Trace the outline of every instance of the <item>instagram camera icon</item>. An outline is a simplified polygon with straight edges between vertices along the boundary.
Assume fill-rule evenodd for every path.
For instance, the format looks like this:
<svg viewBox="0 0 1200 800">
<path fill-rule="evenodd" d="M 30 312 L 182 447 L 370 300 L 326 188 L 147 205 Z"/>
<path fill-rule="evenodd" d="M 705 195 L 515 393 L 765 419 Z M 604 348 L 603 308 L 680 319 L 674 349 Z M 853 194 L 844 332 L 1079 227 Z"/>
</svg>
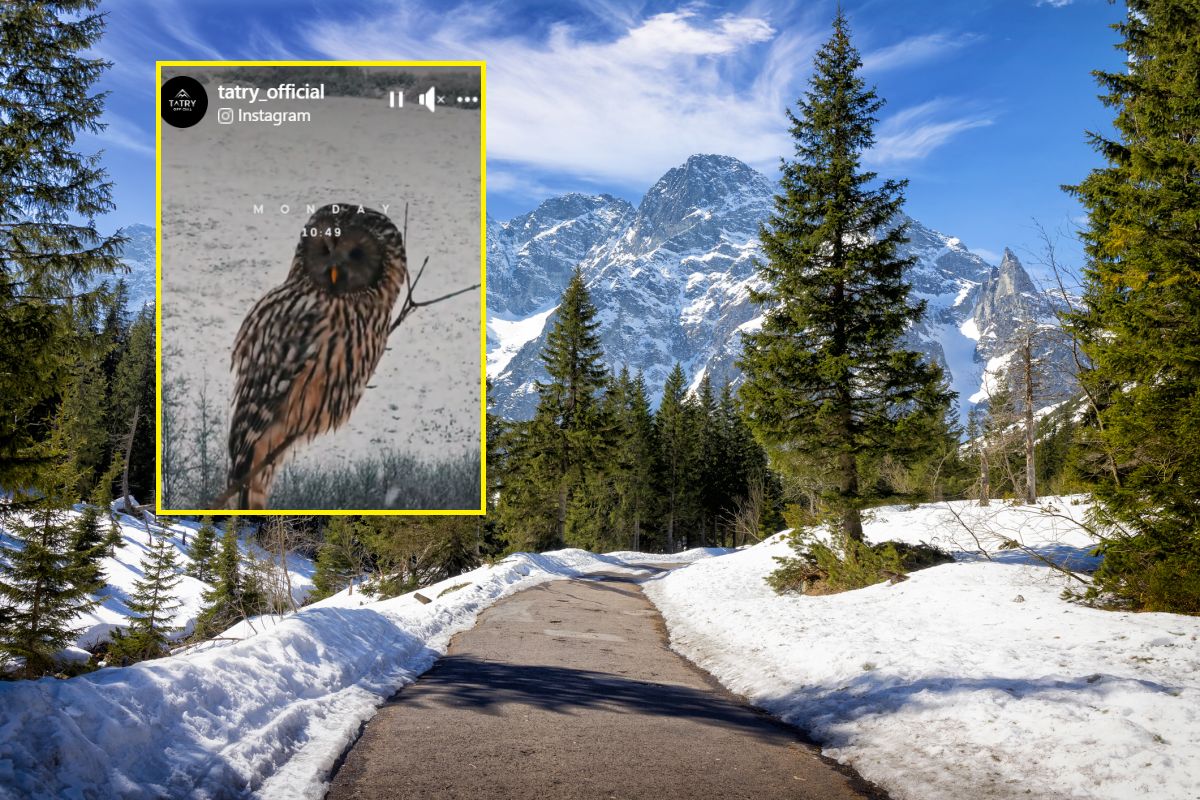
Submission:
<svg viewBox="0 0 1200 800">
<path fill-rule="evenodd" d="M 219 108 L 217 116 L 217 122 L 220 124 L 231 124 L 233 121 L 233 108 Z"/>
</svg>

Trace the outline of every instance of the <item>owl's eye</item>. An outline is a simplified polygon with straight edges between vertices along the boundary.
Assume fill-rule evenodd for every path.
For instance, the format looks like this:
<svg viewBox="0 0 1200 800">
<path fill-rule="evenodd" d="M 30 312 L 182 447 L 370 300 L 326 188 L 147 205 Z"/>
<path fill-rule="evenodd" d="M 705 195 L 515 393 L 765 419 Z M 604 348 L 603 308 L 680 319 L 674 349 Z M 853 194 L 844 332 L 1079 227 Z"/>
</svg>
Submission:
<svg viewBox="0 0 1200 800">
<path fill-rule="evenodd" d="M 363 256 L 363 252 L 361 248 L 356 246 L 349 251 L 349 257 L 354 260 L 360 260 Z"/>
</svg>

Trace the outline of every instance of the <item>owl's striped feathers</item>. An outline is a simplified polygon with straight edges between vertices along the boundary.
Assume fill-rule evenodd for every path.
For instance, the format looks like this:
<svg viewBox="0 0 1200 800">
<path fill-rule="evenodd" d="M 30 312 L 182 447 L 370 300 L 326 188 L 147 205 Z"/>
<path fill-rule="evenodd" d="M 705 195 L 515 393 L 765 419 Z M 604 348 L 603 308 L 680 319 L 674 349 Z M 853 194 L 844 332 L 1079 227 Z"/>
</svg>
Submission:
<svg viewBox="0 0 1200 800">
<path fill-rule="evenodd" d="M 263 296 L 248 313 L 235 339 L 231 365 L 236 375 L 229 443 L 229 508 L 244 510 L 264 509 L 277 465 L 292 446 L 339 427 L 349 419 L 385 350 L 392 312 L 408 273 L 402 234 L 386 215 L 350 203 L 322 206 L 306 223 L 286 280 Z"/>
</svg>

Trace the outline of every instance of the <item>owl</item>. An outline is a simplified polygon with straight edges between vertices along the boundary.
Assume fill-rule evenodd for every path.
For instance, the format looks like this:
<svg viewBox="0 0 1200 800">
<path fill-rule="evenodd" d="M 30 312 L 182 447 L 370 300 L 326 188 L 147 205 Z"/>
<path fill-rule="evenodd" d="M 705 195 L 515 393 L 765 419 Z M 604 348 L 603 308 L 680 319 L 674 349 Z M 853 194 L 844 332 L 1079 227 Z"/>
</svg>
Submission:
<svg viewBox="0 0 1200 800">
<path fill-rule="evenodd" d="M 408 275 L 403 235 L 385 214 L 353 204 L 330 204 L 319 209 L 306 221 L 285 282 L 265 294 L 248 313 L 235 339 L 231 362 L 235 382 L 229 438 L 229 488 L 226 495 L 230 509 L 253 510 L 264 509 L 276 467 L 290 448 L 343 425 L 349 419 L 385 350 L 393 308 Z"/>
</svg>

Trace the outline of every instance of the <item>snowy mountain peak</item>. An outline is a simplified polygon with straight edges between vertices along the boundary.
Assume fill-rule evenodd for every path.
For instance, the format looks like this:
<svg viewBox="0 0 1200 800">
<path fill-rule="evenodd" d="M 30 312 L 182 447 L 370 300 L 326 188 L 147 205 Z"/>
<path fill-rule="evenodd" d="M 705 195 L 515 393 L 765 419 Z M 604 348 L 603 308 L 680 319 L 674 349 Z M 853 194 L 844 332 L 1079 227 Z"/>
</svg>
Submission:
<svg viewBox="0 0 1200 800">
<path fill-rule="evenodd" d="M 536 209 L 506 222 L 488 221 L 487 259 L 489 316 L 497 315 L 504 319 L 523 318 L 533 313 L 541 313 L 555 305 L 573 270 L 599 245 L 608 241 L 612 231 L 635 213 L 632 204 L 607 194 L 591 195 L 573 193 L 544 201 Z"/>
<path fill-rule="evenodd" d="M 1027 321 L 1054 317 L 1054 308 L 1050 299 L 1037 289 L 1030 276 L 1014 253 L 1006 248 L 1000 265 L 992 270 L 987 280 L 982 284 L 973 314 L 980 331 L 986 333 L 991 328 L 992 334 L 1004 340 L 1010 336 L 1018 324 Z"/>
<path fill-rule="evenodd" d="M 590 195 L 579 193 L 571 193 L 545 200 L 533 211 L 514 219 L 510 225 L 513 229 L 536 235 L 540 227 L 557 222 L 568 222 L 599 211 L 614 210 L 621 212 L 633 209 L 628 202 L 614 197 L 608 194 Z"/>
<path fill-rule="evenodd" d="M 741 379 L 736 366 L 743 331 L 757 326 L 761 310 L 750 301 L 750 290 L 758 286 L 755 264 L 762 256 L 759 228 L 772 212 L 775 183 L 737 159 L 718 155 L 696 155 L 662 175 L 636 207 L 610 196 L 567 195 L 544 202 L 533 211 L 505 223 L 488 224 L 489 369 L 497 414 L 511 418 L 528 418 L 537 402 L 533 384 L 545 375 L 538 355 L 554 319 L 553 310 L 576 265 L 582 270 L 598 312 L 602 342 L 610 366 L 644 372 L 649 391 L 656 394 L 675 362 L 681 363 L 692 385 L 705 373 L 716 385 Z M 1010 250 L 996 268 L 959 241 L 903 215 L 908 241 L 897 254 L 914 262 L 904 275 L 912 287 L 911 299 L 927 302 L 926 316 L 906 333 L 906 343 L 942 365 L 959 397 L 964 417 L 980 388 L 984 370 L 1008 348 L 1012 318 L 1052 319 L 1053 311 Z"/>
<path fill-rule="evenodd" d="M 995 282 L 994 292 L 1019 295 L 1035 295 L 1039 293 L 1031 278 L 1015 254 L 1009 248 L 1005 248 L 1001 263 L 993 272 L 989 279 Z"/>
<path fill-rule="evenodd" d="M 698 228 L 712 230 L 711 222 L 716 217 L 727 219 L 746 209 L 755 217 L 754 231 L 769 209 L 774 186 L 768 179 L 736 158 L 713 155 L 691 156 L 683 165 L 671 169 L 649 189 L 639 205 L 628 239 L 629 249 L 636 254 L 646 254 L 673 238 Z M 692 246 L 697 237 L 690 237 L 692 241 L 678 243 L 684 247 Z"/>
</svg>

